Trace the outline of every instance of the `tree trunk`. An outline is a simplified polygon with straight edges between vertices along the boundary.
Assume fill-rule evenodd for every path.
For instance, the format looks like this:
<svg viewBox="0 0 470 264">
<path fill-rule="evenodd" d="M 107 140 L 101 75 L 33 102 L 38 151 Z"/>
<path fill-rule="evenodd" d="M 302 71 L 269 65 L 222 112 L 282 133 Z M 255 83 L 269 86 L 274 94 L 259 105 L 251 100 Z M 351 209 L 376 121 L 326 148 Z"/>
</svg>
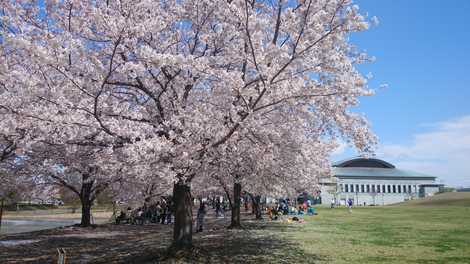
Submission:
<svg viewBox="0 0 470 264">
<path fill-rule="evenodd" d="M 231 210 L 231 223 L 229 227 L 230 228 L 237 228 L 241 227 L 240 217 L 241 197 L 241 184 L 239 183 L 234 183 L 233 198 L 233 202 Z"/>
<path fill-rule="evenodd" d="M 3 214 L 4 204 L 4 200 L 2 197 L 0 207 L 0 230 L 1 232 L 2 220 Z"/>
<path fill-rule="evenodd" d="M 81 221 L 80 225 L 83 227 L 87 227 L 91 225 L 91 212 L 92 202 L 89 200 L 81 200 L 82 204 L 81 217 Z"/>
<path fill-rule="evenodd" d="M 226 185 L 222 185 L 225 193 L 227 197 L 227 201 L 228 199 L 230 209 L 234 208 L 233 207 L 233 203 L 230 196 L 230 192 Z"/>
<path fill-rule="evenodd" d="M 174 223 L 173 240 L 172 244 L 171 249 L 175 250 L 188 249 L 192 247 L 192 210 L 191 201 L 190 186 L 180 183 L 176 183 L 173 190 L 174 208 L 174 213 L 175 219 Z"/>
<path fill-rule="evenodd" d="M 92 191 L 93 181 L 85 181 L 82 185 L 81 191 L 80 194 L 80 199 L 82 207 L 81 223 L 79 224 L 83 227 L 89 227 L 91 224 L 91 209 L 93 201 L 92 197 Z M 85 180 L 87 179 L 86 177 Z"/>
<path fill-rule="evenodd" d="M 262 219 L 261 206 L 261 196 L 259 195 L 257 195 L 253 198 L 255 198 L 253 202 L 254 208 L 255 206 L 255 211 L 256 219 Z"/>
</svg>

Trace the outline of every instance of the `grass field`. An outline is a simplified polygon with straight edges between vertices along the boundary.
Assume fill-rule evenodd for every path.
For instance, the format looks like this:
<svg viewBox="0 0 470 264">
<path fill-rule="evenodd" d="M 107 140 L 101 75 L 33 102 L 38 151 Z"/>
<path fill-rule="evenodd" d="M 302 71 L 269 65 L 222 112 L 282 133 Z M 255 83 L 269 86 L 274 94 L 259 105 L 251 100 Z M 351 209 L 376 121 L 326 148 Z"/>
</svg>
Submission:
<svg viewBox="0 0 470 264">
<path fill-rule="evenodd" d="M 283 252 L 287 254 L 305 254 L 305 263 L 444 263 L 470 263 L 470 199 L 449 199 L 456 197 L 450 196 L 436 197 L 427 201 L 424 206 L 417 203 L 408 203 L 398 206 L 355 208 L 351 214 L 344 208 L 326 209 L 319 209 L 319 216 L 306 217 L 307 222 L 299 228 L 286 230 L 283 234 L 287 239 L 298 244 L 298 252 Z M 445 206 L 442 200 L 461 200 L 457 203 L 450 202 L 460 206 Z M 437 201 L 434 205 L 431 200 Z M 470 194 L 465 194 L 469 198 Z"/>
<path fill-rule="evenodd" d="M 406 263 L 435 264 L 470 263 L 470 194 L 443 194 L 419 201 L 413 201 L 394 206 L 354 208 L 352 214 L 345 208 L 318 208 L 319 215 L 305 217 L 305 223 L 287 223 L 279 221 L 254 220 L 253 215 L 243 212 L 243 229 L 225 229 L 229 222 L 229 216 L 224 219 L 216 218 L 212 209 L 206 218 L 206 230 L 202 233 L 194 233 L 193 241 L 200 253 L 200 257 L 179 263 L 316 263 L 357 263 L 361 264 L 374 263 Z M 155 224 L 142 226 L 136 225 L 100 225 L 95 228 L 82 229 L 73 227 L 20 234 L 0 236 L 0 242 L 7 243 L 14 240 L 35 241 L 28 244 L 14 246 L 0 245 L 0 263 L 50 263 L 55 257 L 57 247 L 65 247 L 69 253 L 70 263 L 153 263 L 163 255 L 172 238 L 172 226 Z M 51 214 L 38 214 L 39 219 L 46 215 L 52 219 L 65 219 L 71 217 L 65 212 L 55 211 Z M 28 216 L 20 214 L 20 219 Z M 137 259 L 149 261 L 137 262 Z M 157 263 L 175 263 L 162 261 Z"/>
</svg>

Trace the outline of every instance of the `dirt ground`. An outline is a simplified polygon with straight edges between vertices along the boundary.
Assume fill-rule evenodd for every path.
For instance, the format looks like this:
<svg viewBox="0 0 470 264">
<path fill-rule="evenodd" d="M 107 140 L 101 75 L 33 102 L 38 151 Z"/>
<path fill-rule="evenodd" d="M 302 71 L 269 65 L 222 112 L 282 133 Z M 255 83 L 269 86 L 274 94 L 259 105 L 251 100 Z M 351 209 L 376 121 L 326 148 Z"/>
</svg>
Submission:
<svg viewBox="0 0 470 264">
<path fill-rule="evenodd" d="M 225 228 L 229 223 L 229 215 L 224 218 L 216 218 L 211 210 L 206 217 L 206 229 L 201 233 L 195 233 L 193 238 L 196 249 L 195 258 L 171 258 L 165 257 L 166 250 L 171 243 L 173 225 L 147 224 L 142 226 L 136 225 L 115 225 L 109 224 L 99 225 L 93 228 L 83 228 L 72 226 L 61 228 L 11 235 L 0 236 L 0 263 L 57 263 L 57 248 L 64 248 L 67 253 L 67 263 L 272 263 L 273 252 L 280 252 L 296 247 L 280 237 L 278 231 L 276 237 L 269 229 L 280 231 L 296 227 L 269 222 L 265 220 L 254 220 L 252 215 L 242 214 L 244 228 L 237 230 L 230 230 Z M 297 263 L 296 259 L 303 259 L 304 255 L 300 254 L 280 258 L 278 263 Z"/>
</svg>

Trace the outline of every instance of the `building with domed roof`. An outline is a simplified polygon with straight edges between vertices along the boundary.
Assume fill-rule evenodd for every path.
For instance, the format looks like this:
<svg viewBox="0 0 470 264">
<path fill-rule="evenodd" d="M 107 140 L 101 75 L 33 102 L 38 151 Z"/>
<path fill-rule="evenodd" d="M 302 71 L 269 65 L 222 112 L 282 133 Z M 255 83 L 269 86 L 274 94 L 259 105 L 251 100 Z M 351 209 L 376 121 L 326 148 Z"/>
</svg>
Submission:
<svg viewBox="0 0 470 264">
<path fill-rule="evenodd" d="M 386 161 L 374 158 L 354 158 L 334 163 L 332 169 L 333 177 L 321 181 L 321 199 L 323 204 L 330 204 L 332 200 L 338 205 L 344 205 L 348 199 L 352 199 L 355 205 L 384 205 L 402 202 L 412 199 L 417 199 L 433 195 L 439 191 L 440 184 L 436 184 L 436 177 L 416 172 L 399 169 Z"/>
</svg>

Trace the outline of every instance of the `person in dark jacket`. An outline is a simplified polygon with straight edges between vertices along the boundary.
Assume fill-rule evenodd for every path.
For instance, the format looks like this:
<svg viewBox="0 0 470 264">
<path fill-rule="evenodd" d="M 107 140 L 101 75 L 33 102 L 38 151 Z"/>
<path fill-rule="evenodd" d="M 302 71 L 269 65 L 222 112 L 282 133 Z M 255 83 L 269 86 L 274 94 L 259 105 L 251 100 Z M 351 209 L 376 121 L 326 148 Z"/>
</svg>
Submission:
<svg viewBox="0 0 470 264">
<path fill-rule="evenodd" d="M 203 230 L 203 226 L 205 214 L 206 214 L 205 203 L 201 203 L 199 208 L 197 212 L 197 217 L 196 232 L 202 232 Z"/>
</svg>

